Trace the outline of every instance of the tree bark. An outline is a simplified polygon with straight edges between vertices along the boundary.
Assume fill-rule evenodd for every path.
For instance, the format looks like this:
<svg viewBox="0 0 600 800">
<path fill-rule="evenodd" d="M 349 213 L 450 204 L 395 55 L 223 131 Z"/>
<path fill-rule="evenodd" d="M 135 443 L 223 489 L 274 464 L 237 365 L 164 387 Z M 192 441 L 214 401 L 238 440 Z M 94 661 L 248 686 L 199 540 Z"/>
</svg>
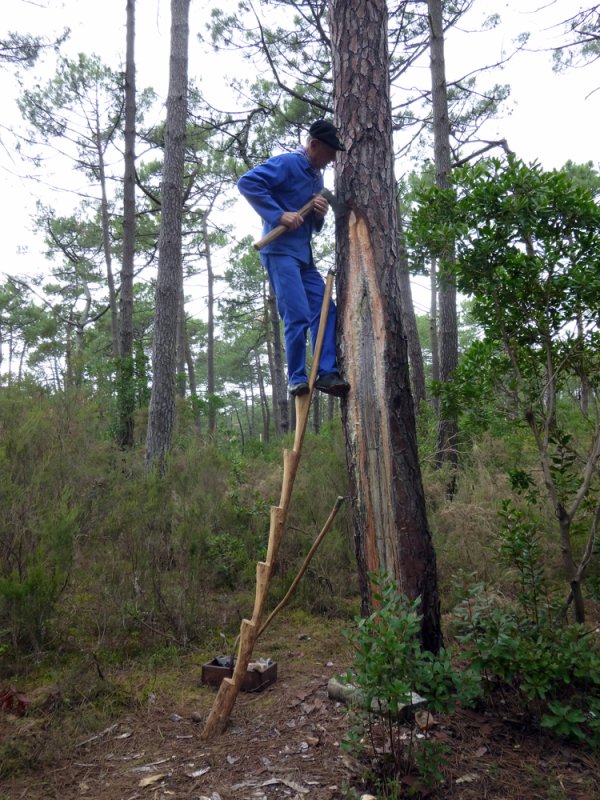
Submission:
<svg viewBox="0 0 600 800">
<path fill-rule="evenodd" d="M 445 64 L 442 0 L 428 0 L 428 10 L 430 30 L 430 65 L 432 84 L 432 101 L 435 177 L 436 185 L 441 188 L 448 188 L 451 168 L 450 151 L 450 129 Z M 445 383 L 450 382 L 458 362 L 458 334 L 456 300 L 456 288 L 452 268 L 454 261 L 454 250 L 451 246 L 440 263 L 439 270 L 440 356 L 440 380 Z M 456 414 L 439 418 L 436 464 L 440 466 L 446 461 L 454 468 L 458 461 L 457 439 L 458 425 Z M 449 489 L 450 494 L 454 493 L 454 474 Z"/>
<path fill-rule="evenodd" d="M 186 375 L 186 361 L 187 335 L 185 309 L 185 297 L 183 285 L 183 275 L 179 291 L 179 300 L 177 318 L 176 357 L 176 396 L 183 400 L 186 395 L 187 382 Z"/>
<path fill-rule="evenodd" d="M 322 400 L 321 395 L 318 391 L 314 393 L 312 399 L 312 430 L 314 434 L 319 434 L 321 426 L 321 412 Z"/>
<path fill-rule="evenodd" d="M 118 420 L 117 440 L 121 447 L 132 447 L 134 442 L 134 422 L 135 400 L 133 344 L 133 276 L 134 272 L 136 211 L 135 184 L 136 91 L 135 46 L 135 0 L 127 0 L 126 13 L 125 123 L 124 185 L 123 192 L 123 248 L 120 280 L 119 315 L 119 353 L 117 370 Z"/>
<path fill-rule="evenodd" d="M 195 424 L 198 434 L 201 434 L 201 414 L 198 405 L 196 374 L 193 355 L 190 347 L 189 338 L 186 338 L 186 362 L 189 387 L 192 405 L 192 411 Z"/>
<path fill-rule="evenodd" d="M 426 399 L 425 374 L 423 356 L 419 336 L 411 290 L 409 262 L 404 232 L 400 214 L 398 210 L 398 231 L 399 269 L 398 273 L 403 327 L 406 335 L 410 368 L 411 387 L 415 407 L 417 415 Z"/>
<path fill-rule="evenodd" d="M 214 276 L 206 214 L 202 220 L 202 228 L 207 269 L 207 391 L 209 403 L 208 408 L 208 436 L 212 441 L 215 437 L 217 416 L 215 402 L 216 385 L 215 380 L 215 347 L 214 298 Z"/>
<path fill-rule="evenodd" d="M 284 357 L 284 351 L 281 334 L 280 319 L 273 291 L 269 281 L 268 286 L 268 316 L 271 324 L 273 357 L 272 382 L 273 406 L 277 408 L 277 433 L 284 434 L 290 430 L 290 419 L 287 389 L 285 376 Z"/>
<path fill-rule="evenodd" d="M 348 149 L 339 159 L 336 170 L 337 193 L 349 209 L 336 230 L 339 318 L 343 335 L 340 342 L 341 363 L 352 388 L 342 408 L 352 497 L 356 547 L 363 613 L 372 608 L 372 588 L 368 574 L 381 568 L 396 579 L 399 590 L 412 599 L 421 597 L 421 636 L 424 647 L 436 652 L 442 643 L 435 555 L 426 517 L 425 502 L 417 451 L 415 416 L 410 389 L 406 342 L 402 328 L 398 278 L 399 255 L 387 49 L 387 3 L 383 0 L 331 0 L 330 14 L 336 116 Z"/>
<path fill-rule="evenodd" d="M 186 134 L 189 19 L 190 0 L 171 0 L 171 25 L 170 70 L 165 139 L 165 153 L 161 200 L 161 215 L 159 241 L 159 260 L 156 293 L 156 312 L 153 354 L 153 381 L 146 446 L 146 469 L 157 465 L 164 472 L 165 459 L 171 447 L 175 416 L 175 384 L 177 316 L 182 275 L 181 243 L 182 239 L 182 212 L 185 138 Z"/>
<path fill-rule="evenodd" d="M 263 425 L 263 442 L 269 442 L 270 425 L 270 409 L 265 387 L 263 370 L 258 349 L 254 353 L 255 365 L 257 377 L 257 383 L 259 391 L 260 402 Z"/>
<path fill-rule="evenodd" d="M 429 323 L 431 354 L 431 374 L 433 382 L 439 382 L 440 378 L 440 368 L 438 326 L 437 294 L 438 290 L 437 283 L 437 263 L 434 258 L 431 263 L 430 270 L 430 285 L 431 289 L 430 302 L 430 318 Z M 439 396 L 433 395 L 432 406 L 436 417 L 439 417 L 440 407 L 440 403 Z"/>
</svg>

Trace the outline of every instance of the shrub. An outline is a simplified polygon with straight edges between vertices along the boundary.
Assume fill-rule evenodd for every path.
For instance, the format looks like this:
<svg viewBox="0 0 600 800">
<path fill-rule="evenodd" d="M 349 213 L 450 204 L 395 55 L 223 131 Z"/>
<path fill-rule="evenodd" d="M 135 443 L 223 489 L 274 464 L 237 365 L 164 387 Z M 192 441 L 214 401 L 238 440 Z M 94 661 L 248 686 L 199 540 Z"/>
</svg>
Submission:
<svg viewBox="0 0 600 800">
<path fill-rule="evenodd" d="M 357 618 L 356 627 L 347 634 L 355 652 L 353 667 L 345 676 L 344 681 L 358 688 L 362 702 L 350 707 L 353 725 L 345 745 L 348 750 L 360 751 L 370 747 L 377 766 L 372 780 L 388 798 L 409 775 L 416 773 L 419 778 L 411 783 L 413 791 L 430 788 L 442 779 L 441 769 L 445 756 L 444 744 L 431 738 L 428 732 L 421 733 L 409 715 L 416 694 L 426 699 L 429 710 L 441 712 L 451 710 L 458 700 L 469 705 L 480 693 L 477 676 L 471 669 L 461 671 L 454 668 L 450 651 L 444 650 L 437 654 L 422 650 L 419 642 L 420 624 L 417 601 L 412 602 L 399 593 L 393 580 L 383 573 L 371 576 L 376 588 L 373 601 L 377 608 L 367 619 Z"/>
</svg>

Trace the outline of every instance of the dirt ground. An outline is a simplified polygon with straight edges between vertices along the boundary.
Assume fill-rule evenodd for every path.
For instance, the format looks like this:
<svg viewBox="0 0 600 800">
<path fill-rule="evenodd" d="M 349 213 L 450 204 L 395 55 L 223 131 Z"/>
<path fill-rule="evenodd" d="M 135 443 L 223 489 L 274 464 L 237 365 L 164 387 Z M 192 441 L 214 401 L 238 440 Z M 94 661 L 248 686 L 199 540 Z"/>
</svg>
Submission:
<svg viewBox="0 0 600 800">
<path fill-rule="evenodd" d="M 326 800 L 357 798 L 376 792 L 363 781 L 364 766 L 349 756 L 340 745 L 348 725 L 343 706 L 327 697 L 327 681 L 349 667 L 349 654 L 340 636 L 338 621 L 303 632 L 285 630 L 285 622 L 278 624 L 275 637 L 260 643 L 263 658 L 272 645 L 279 673 L 275 683 L 260 693 L 240 693 L 225 734 L 209 742 L 201 740 L 203 724 L 216 694 L 215 689 L 200 685 L 200 670 L 185 668 L 177 678 L 178 690 L 151 693 L 144 706 L 111 720 L 109 726 L 62 749 L 45 767 L 0 781 L 0 800 L 171 800 L 271 800 L 275 798 Z M 443 785 L 429 797 L 468 800 L 543 800 L 597 800 L 600 796 L 600 758 L 584 747 L 573 747 L 523 729 L 516 720 L 461 709 L 451 717 L 436 719 L 431 735 L 450 746 Z M 19 717 L 0 713 L 0 742 L 26 735 L 45 736 L 41 710 Z"/>
</svg>

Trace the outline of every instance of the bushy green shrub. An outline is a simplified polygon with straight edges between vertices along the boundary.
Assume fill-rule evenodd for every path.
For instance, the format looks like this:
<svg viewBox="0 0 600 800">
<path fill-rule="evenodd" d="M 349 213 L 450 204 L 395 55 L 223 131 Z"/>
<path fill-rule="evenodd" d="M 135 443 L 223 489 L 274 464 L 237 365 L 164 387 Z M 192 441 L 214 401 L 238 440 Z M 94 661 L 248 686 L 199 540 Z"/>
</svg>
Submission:
<svg viewBox="0 0 600 800">
<path fill-rule="evenodd" d="M 422 649 L 419 641 L 420 625 L 417 601 L 410 601 L 399 593 L 393 580 L 382 573 L 371 577 L 375 586 L 374 599 L 375 611 L 367 618 L 356 618 L 356 626 L 347 633 L 355 653 L 352 667 L 342 680 L 358 689 L 361 702 L 350 706 L 352 725 L 350 735 L 345 744 L 346 748 L 354 752 L 370 748 L 376 764 L 371 780 L 378 785 L 384 797 L 392 797 L 403 778 L 412 773 L 418 774 L 418 780 L 411 784 L 414 790 L 430 788 L 441 780 L 441 768 L 446 754 L 442 743 L 432 739 L 427 731 L 421 732 L 406 712 L 414 704 L 416 695 L 426 699 L 428 710 L 442 712 L 451 710 L 458 701 L 470 705 L 480 694 L 478 675 L 471 669 L 458 670 L 453 666 L 451 652 L 443 649 L 438 655 Z"/>
<path fill-rule="evenodd" d="M 468 663 L 482 675 L 491 702 L 497 690 L 516 696 L 524 717 L 552 733 L 588 741 L 594 746 L 600 745 L 597 709 L 600 705 L 600 649 L 593 633 L 581 625 L 568 625 L 559 602 L 548 589 L 543 567 L 543 553 L 535 526 L 509 502 L 504 502 L 501 509 L 502 524 L 499 551 L 502 562 L 515 575 L 516 603 L 503 600 L 479 582 L 467 589 L 465 596 L 454 612 L 456 635 Z"/>
<path fill-rule="evenodd" d="M 1 538 L 3 544 L 0 561 L 0 633 L 3 628 L 15 654 L 21 650 L 38 652 L 47 639 L 47 626 L 53 615 L 56 604 L 67 585 L 71 571 L 75 538 L 77 534 L 79 509 L 66 491 L 51 507 L 28 516 L 28 520 L 19 528 L 7 525 Z"/>
</svg>

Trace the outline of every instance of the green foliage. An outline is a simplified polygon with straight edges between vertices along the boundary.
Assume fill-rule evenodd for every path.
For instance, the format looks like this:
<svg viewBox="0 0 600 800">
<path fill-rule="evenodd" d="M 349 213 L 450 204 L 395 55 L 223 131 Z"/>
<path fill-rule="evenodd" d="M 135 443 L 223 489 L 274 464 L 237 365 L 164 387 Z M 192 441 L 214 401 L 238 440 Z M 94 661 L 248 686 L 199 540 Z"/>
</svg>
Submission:
<svg viewBox="0 0 600 800">
<path fill-rule="evenodd" d="M 345 746 L 352 751 L 372 745 L 374 757 L 381 752 L 390 753 L 390 763 L 380 763 L 378 780 L 388 787 L 397 784 L 398 780 L 416 771 L 418 775 L 418 789 L 431 788 L 440 781 L 445 752 L 438 742 L 431 742 L 428 737 L 417 736 L 418 730 L 401 709 L 410 706 L 416 693 L 426 699 L 429 710 L 441 712 L 451 710 L 458 701 L 469 705 L 480 693 L 476 674 L 468 669 L 460 671 L 454 668 L 450 651 L 443 650 L 437 655 L 421 649 L 419 640 L 420 624 L 417 601 L 412 602 L 398 592 L 396 585 L 385 573 L 370 576 L 375 586 L 374 603 L 376 610 L 367 618 L 356 618 L 356 626 L 347 634 L 355 652 L 353 665 L 344 680 L 359 689 L 362 701 L 350 708 L 354 728 Z"/>
<path fill-rule="evenodd" d="M 463 646 L 463 656 L 471 667 L 481 674 L 491 700 L 497 690 L 514 692 L 519 699 L 521 710 L 531 721 L 556 734 L 576 738 L 584 738 L 596 747 L 600 742 L 597 735 L 597 718 L 593 710 L 600 702 L 600 653 L 589 632 L 581 626 L 564 624 L 551 600 L 541 601 L 545 585 L 539 561 L 542 554 L 532 530 L 508 505 L 503 512 L 505 523 L 501 556 L 519 572 L 520 582 L 516 605 L 501 601 L 482 584 L 475 584 L 469 588 L 464 599 L 455 609 L 454 616 L 457 627 L 457 639 Z"/>
<path fill-rule="evenodd" d="M 600 25 L 597 6 L 591 5 L 587 8 L 579 8 L 577 12 L 562 22 L 566 39 L 560 47 L 553 51 L 553 66 L 557 72 L 571 67 L 588 65 L 596 61 L 600 52 L 600 45 L 599 41 Z"/>
<path fill-rule="evenodd" d="M 28 403 L 25 393 L 5 391 L 0 398 L 0 503 L 4 511 L 0 522 L 0 643 L 10 645 L 13 654 L 23 651 L 38 651 L 50 638 L 49 623 L 71 574 L 76 537 L 79 532 L 83 509 L 79 496 L 67 475 L 69 456 L 65 439 L 66 429 L 71 428 L 72 439 L 69 445 L 76 445 L 78 426 L 75 417 L 69 421 L 58 404 L 45 401 Z M 71 469 L 76 463 L 75 458 L 70 464 Z"/>
<path fill-rule="evenodd" d="M 465 416 L 466 430 L 492 429 L 495 413 L 514 424 L 528 425 L 538 451 L 548 502 L 558 522 L 557 531 L 564 557 L 564 576 L 572 592 L 577 620 L 585 619 L 580 583 L 586 564 L 577 562 L 577 547 L 582 513 L 597 504 L 598 484 L 593 478 L 600 434 L 590 419 L 596 415 L 600 366 L 597 330 L 600 290 L 600 207 L 596 202 L 590 180 L 575 179 L 574 166 L 546 173 L 538 164 L 528 165 L 511 156 L 505 161 L 490 159 L 454 171 L 450 189 L 425 189 L 411 222 L 410 235 L 417 257 L 442 257 L 452 242 L 456 247 L 455 274 L 458 288 L 472 297 L 471 312 L 481 331 L 481 342 L 474 342 L 456 372 L 456 380 L 441 393 L 443 407 Z M 571 417 L 573 405 L 566 398 L 577 390 L 582 396 L 580 420 L 575 438 L 572 419 L 566 420 L 565 407 Z M 593 525 L 588 541 L 591 546 L 594 536 Z"/>
<path fill-rule="evenodd" d="M 500 514 L 502 522 L 500 552 L 501 559 L 505 566 L 516 569 L 518 576 L 518 602 L 526 618 L 536 623 L 540 622 L 545 612 L 552 609 L 547 600 L 547 589 L 542 559 L 542 551 L 536 521 L 526 518 L 525 514 L 515 506 L 511 500 L 507 500 L 502 503 Z M 523 473 L 518 477 L 523 481 L 527 476 Z"/>
<path fill-rule="evenodd" d="M 239 577 L 247 562 L 247 556 L 245 550 L 244 543 L 234 535 L 228 533 L 217 536 L 208 536 L 206 540 L 207 555 L 212 567 L 214 584 L 216 588 L 235 589 L 239 584 Z"/>
</svg>

